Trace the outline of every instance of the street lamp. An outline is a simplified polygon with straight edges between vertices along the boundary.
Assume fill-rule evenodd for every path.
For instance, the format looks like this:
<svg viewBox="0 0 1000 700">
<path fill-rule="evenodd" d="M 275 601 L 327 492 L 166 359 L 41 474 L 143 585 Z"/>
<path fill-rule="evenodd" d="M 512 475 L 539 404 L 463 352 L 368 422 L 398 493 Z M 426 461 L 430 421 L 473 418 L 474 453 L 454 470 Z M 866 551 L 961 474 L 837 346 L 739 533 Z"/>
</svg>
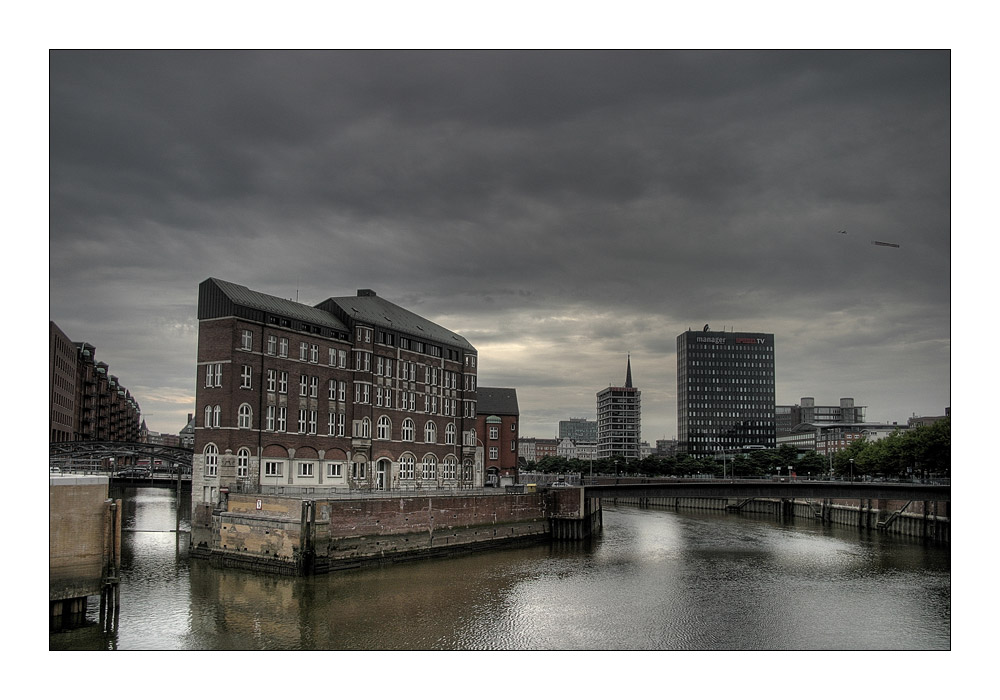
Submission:
<svg viewBox="0 0 1000 700">
<path fill-rule="evenodd" d="M 851 482 L 853 483 L 854 479 L 853 472 L 854 460 L 855 459 L 851 458 L 849 460 L 850 464 L 851 476 Z"/>
</svg>

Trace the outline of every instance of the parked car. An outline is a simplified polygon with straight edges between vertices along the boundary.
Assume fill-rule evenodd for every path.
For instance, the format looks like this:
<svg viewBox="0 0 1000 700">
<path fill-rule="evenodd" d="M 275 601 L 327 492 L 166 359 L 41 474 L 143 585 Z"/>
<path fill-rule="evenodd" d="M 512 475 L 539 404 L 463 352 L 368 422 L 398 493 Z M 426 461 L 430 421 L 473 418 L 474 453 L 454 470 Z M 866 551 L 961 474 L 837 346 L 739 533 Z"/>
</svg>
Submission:
<svg viewBox="0 0 1000 700">
<path fill-rule="evenodd" d="M 59 474 L 62 472 L 61 471 L 60 467 L 56 466 L 51 466 L 50 469 L 50 474 Z"/>
<path fill-rule="evenodd" d="M 114 478 L 149 478 L 151 474 L 149 470 L 144 468 L 132 468 L 119 471 L 114 474 Z"/>
</svg>

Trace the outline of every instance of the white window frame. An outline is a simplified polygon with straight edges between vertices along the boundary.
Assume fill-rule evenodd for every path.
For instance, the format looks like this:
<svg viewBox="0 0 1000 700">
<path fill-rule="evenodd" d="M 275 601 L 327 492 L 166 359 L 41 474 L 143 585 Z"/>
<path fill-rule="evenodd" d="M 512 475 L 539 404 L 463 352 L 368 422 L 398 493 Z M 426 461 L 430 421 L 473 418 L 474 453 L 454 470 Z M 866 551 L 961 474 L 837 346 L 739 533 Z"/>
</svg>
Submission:
<svg viewBox="0 0 1000 700">
<path fill-rule="evenodd" d="M 237 469 L 236 473 L 237 477 L 245 478 L 249 475 L 250 453 L 248 448 L 243 447 L 238 450 L 237 455 Z"/>
<path fill-rule="evenodd" d="M 238 428 L 243 429 L 252 429 L 252 409 L 250 405 L 246 403 L 240 405 L 238 412 Z"/>
<path fill-rule="evenodd" d="M 204 448 L 205 470 L 205 475 L 209 477 L 214 477 L 218 475 L 218 465 L 219 451 L 217 447 L 214 443 L 210 443 Z"/>
</svg>

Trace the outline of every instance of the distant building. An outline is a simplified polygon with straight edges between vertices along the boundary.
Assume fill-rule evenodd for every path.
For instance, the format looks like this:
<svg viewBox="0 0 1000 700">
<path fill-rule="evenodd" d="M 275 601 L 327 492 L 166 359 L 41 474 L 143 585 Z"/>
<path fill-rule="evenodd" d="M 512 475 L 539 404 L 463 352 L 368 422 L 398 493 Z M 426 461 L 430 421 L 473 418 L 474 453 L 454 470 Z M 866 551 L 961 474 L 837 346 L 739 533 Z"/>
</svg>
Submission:
<svg viewBox="0 0 1000 700">
<path fill-rule="evenodd" d="M 568 438 L 576 442 L 597 442 L 598 436 L 597 422 L 581 418 L 570 418 L 569 420 L 559 421 L 559 438 Z"/>
<path fill-rule="evenodd" d="M 620 457 L 628 461 L 641 460 L 640 442 L 641 438 L 641 391 L 633 386 L 630 360 L 630 356 L 627 361 L 626 381 L 623 386 L 612 386 L 597 392 L 598 457 L 602 459 Z"/>
<path fill-rule="evenodd" d="M 945 408 L 945 415 L 941 416 L 930 416 L 918 417 L 915 415 L 908 419 L 908 427 L 929 426 L 939 421 L 950 417 L 950 407 Z"/>
<path fill-rule="evenodd" d="M 486 485 L 501 486 L 517 484 L 519 412 L 516 391 L 512 388 L 496 388 L 479 386 L 477 393 L 477 417 L 476 432 L 483 444 L 484 456 L 485 481 Z"/>
<path fill-rule="evenodd" d="M 702 331 L 688 331 L 677 336 L 677 396 L 678 452 L 700 458 L 741 451 L 748 447 L 772 449 L 776 446 L 775 365 L 775 341 L 773 333 L 711 331 L 706 324 Z"/>
<path fill-rule="evenodd" d="M 560 440 L 556 438 L 551 439 L 530 437 L 528 438 L 521 438 L 519 442 L 519 455 L 523 460 L 525 465 L 531 465 L 536 463 L 549 456 L 554 457 L 558 456 L 558 449 Z"/>
<path fill-rule="evenodd" d="M 666 439 L 656 440 L 656 445 L 655 454 L 658 456 L 675 456 L 677 452 L 677 439 L 666 440 Z"/>
<path fill-rule="evenodd" d="M 138 442 L 142 425 L 140 409 L 137 402 L 115 376 L 110 374 L 108 365 L 95 359 L 96 349 L 88 343 L 70 341 L 54 322 L 50 322 L 50 390 L 49 433 L 51 442 L 76 441 L 97 441 Z"/>
<path fill-rule="evenodd" d="M 869 441 L 877 441 L 898 431 L 904 431 L 908 428 L 894 423 L 836 423 L 819 422 L 815 423 L 801 423 L 791 432 L 777 436 L 777 446 L 788 444 L 794 446 L 800 452 L 814 451 L 822 455 L 829 455 L 845 449 L 854 442 L 863 438 Z"/>
<path fill-rule="evenodd" d="M 189 413 L 185 427 L 180 430 L 179 435 L 180 447 L 193 450 L 195 441 L 195 425 L 194 414 Z"/>
<path fill-rule="evenodd" d="M 816 406 L 814 397 L 804 397 L 800 399 L 800 404 L 776 406 L 776 434 L 787 434 L 793 432 L 798 425 L 804 423 L 812 424 L 817 423 L 865 423 L 865 416 L 866 406 L 856 406 L 853 398 L 841 398 L 838 405 Z"/>
</svg>

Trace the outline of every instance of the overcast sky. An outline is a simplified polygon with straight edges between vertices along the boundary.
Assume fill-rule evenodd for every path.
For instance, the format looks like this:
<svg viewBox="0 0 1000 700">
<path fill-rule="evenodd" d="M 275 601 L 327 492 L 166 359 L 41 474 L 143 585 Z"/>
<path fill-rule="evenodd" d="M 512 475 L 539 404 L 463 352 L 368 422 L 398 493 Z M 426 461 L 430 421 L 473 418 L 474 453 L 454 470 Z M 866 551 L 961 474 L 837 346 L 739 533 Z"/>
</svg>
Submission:
<svg viewBox="0 0 1000 700">
<path fill-rule="evenodd" d="M 50 59 L 50 317 L 73 341 L 87 341 L 138 401 L 150 430 L 177 433 L 194 410 L 198 283 L 211 276 L 310 305 L 365 288 L 465 336 L 480 351 L 479 385 L 516 388 L 523 436 L 553 437 L 562 418 L 596 418 L 596 392 L 624 381 L 627 355 L 642 396 L 643 440 L 676 437 L 676 336 L 690 328 L 775 333 L 777 403 L 794 404 L 807 395 L 826 405 L 852 396 L 872 421 L 904 421 L 912 415 L 941 415 L 950 404 L 951 126 L 950 54 L 946 51 L 721 52 L 84 52 L 55 51 Z"/>
</svg>

